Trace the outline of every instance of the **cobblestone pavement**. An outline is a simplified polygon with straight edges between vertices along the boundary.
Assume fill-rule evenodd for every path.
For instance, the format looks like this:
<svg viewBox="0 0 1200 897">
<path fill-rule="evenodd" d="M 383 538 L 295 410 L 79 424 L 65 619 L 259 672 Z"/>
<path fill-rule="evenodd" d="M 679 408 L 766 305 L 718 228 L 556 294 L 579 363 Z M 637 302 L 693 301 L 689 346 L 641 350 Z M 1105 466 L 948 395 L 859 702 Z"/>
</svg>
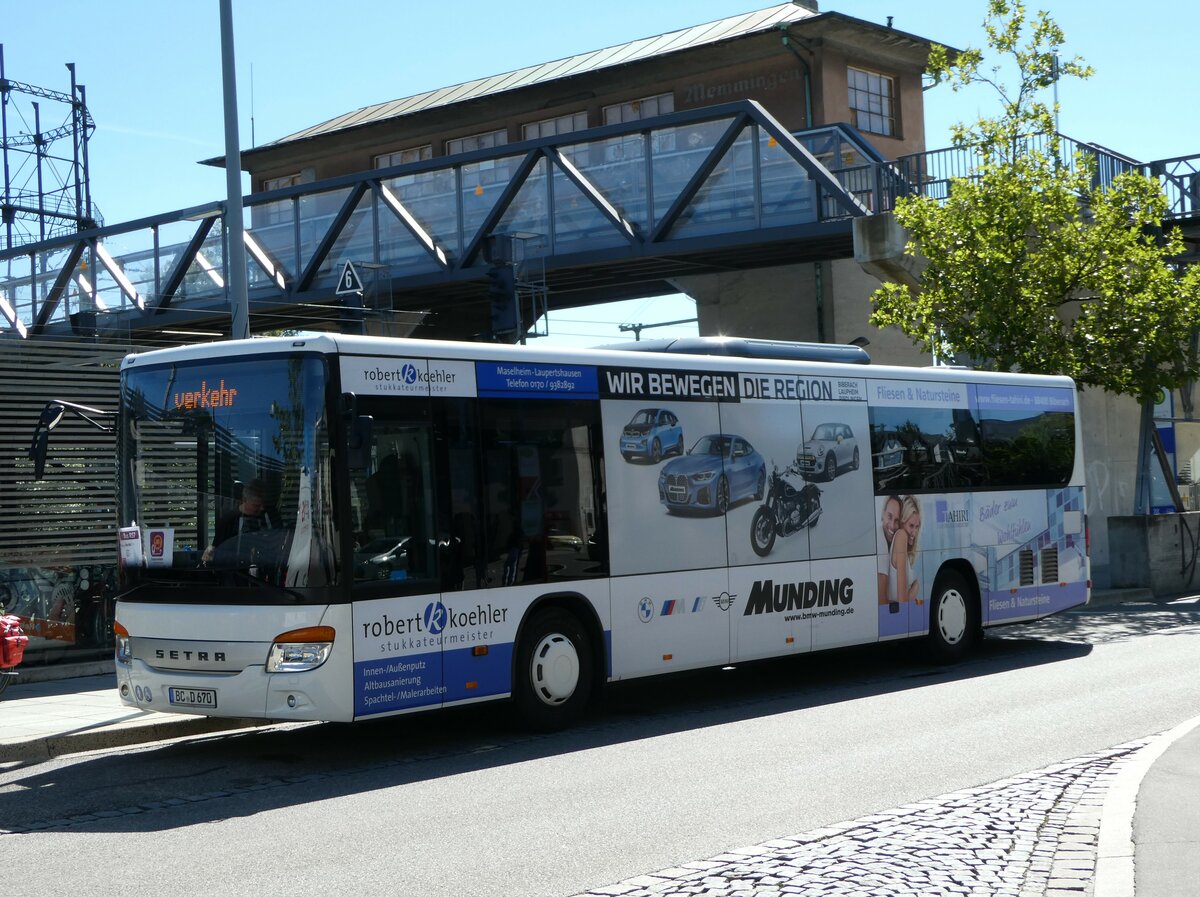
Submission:
<svg viewBox="0 0 1200 897">
<path fill-rule="evenodd" d="M 703 897 L 759 897 L 790 895 L 823 897 L 943 897 L 948 894 L 975 897 L 1092 897 L 1102 808 L 1109 784 L 1127 762 L 1153 739 L 1146 739 L 980 787 L 964 790 L 855 820 L 755 845 L 584 892 L 578 897 L 668 897 L 682 894 Z"/>
</svg>

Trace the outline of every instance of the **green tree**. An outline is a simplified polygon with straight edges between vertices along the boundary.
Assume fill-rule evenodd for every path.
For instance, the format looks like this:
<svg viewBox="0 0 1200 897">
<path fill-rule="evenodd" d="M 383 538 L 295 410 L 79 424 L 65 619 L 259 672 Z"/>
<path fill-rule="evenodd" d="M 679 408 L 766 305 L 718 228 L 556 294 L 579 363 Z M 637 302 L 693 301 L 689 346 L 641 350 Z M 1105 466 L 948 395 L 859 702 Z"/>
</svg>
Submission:
<svg viewBox="0 0 1200 897">
<path fill-rule="evenodd" d="M 954 145 L 978 153 L 974 177 L 953 180 L 945 200 L 915 195 L 897 201 L 895 217 L 910 233 L 906 253 L 928 260 L 916 290 L 890 282 L 874 292 L 872 322 L 880 327 L 897 326 L 926 352 L 967 354 L 975 364 L 991 369 L 1070 374 L 1077 382 L 1148 401 L 1162 388 L 1176 388 L 1196 375 L 1196 360 L 1190 348 L 1200 296 L 1200 270 L 1177 271 L 1171 260 L 1184 250 L 1178 234 L 1161 229 L 1167 202 L 1157 182 L 1134 170 L 1117 175 L 1107 186 L 1097 186 L 1095 157 L 1081 153 L 1065 160 L 1054 124 L 1055 109 L 1040 98 L 1057 77 L 1088 78 L 1093 71 L 1078 57 L 1056 64 L 1065 35 L 1044 11 L 1027 21 L 1023 3 L 991 0 L 984 25 L 990 49 L 1016 69 L 1016 89 L 1002 82 L 999 66 L 985 72 L 980 50 L 965 50 L 951 60 L 945 48 L 935 47 L 928 67 L 935 83 L 949 82 L 956 91 L 975 82 L 990 85 L 1000 99 L 1000 115 L 953 128 Z"/>
</svg>

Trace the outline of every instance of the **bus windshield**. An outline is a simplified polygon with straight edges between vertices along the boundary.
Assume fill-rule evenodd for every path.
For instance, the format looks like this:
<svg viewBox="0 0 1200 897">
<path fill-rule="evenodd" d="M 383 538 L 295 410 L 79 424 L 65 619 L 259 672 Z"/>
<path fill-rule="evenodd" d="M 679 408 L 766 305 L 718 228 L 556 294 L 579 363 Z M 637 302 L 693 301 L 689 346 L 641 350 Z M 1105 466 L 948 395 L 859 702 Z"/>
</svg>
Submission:
<svg viewBox="0 0 1200 897">
<path fill-rule="evenodd" d="M 303 600 L 302 588 L 332 585 L 337 577 L 337 544 L 332 486 L 329 427 L 325 406 L 326 366 L 320 356 L 260 356 L 247 360 L 201 360 L 125 370 L 122 386 L 121 478 L 119 524 L 124 588 L 153 583 L 175 586 L 235 587 L 244 601 Z M 175 588 L 166 593 L 181 601 L 197 600 L 194 590 Z"/>
</svg>

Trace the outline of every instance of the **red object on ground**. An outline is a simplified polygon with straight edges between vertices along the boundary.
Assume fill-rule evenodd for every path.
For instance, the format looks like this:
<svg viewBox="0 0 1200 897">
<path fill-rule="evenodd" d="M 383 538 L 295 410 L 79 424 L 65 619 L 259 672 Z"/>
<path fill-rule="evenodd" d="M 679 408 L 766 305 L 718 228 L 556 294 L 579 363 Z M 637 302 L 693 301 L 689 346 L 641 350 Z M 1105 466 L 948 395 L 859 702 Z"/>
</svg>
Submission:
<svg viewBox="0 0 1200 897">
<path fill-rule="evenodd" d="M 14 667 L 21 663 L 28 638 L 22 631 L 21 620 L 18 616 L 10 614 L 0 616 L 0 668 L 9 668 Z"/>
</svg>

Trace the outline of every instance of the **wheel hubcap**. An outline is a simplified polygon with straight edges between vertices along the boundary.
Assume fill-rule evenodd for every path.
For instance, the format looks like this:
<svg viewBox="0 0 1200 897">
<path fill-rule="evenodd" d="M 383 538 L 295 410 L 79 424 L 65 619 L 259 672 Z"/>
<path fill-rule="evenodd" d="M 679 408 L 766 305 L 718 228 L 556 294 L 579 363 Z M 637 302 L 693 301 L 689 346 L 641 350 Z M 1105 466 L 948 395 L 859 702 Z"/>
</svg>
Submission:
<svg viewBox="0 0 1200 897">
<path fill-rule="evenodd" d="M 952 589 L 944 593 L 938 607 L 938 622 L 939 630 L 944 640 L 949 644 L 957 644 L 966 635 L 967 617 L 966 600 L 960 592 Z"/>
<path fill-rule="evenodd" d="M 573 643 L 565 635 L 553 633 L 544 637 L 537 645 L 532 655 L 530 675 L 534 690 L 543 703 L 556 707 L 571 698 L 578 686 L 580 674 L 579 656 Z"/>
</svg>

